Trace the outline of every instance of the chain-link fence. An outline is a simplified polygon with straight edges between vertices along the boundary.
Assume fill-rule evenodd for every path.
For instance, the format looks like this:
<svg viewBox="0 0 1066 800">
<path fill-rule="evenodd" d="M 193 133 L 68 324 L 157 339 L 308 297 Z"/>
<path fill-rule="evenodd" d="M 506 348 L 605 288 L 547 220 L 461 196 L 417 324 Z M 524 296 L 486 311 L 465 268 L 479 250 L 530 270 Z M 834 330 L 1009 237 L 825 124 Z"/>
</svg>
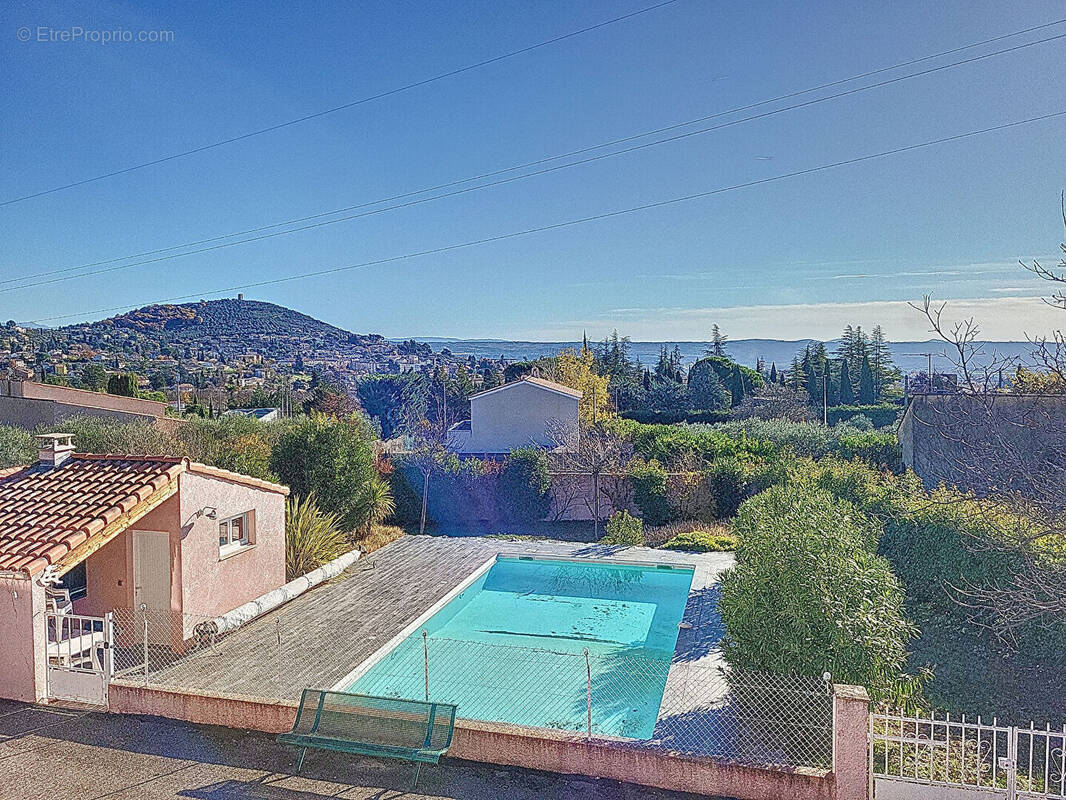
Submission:
<svg viewBox="0 0 1066 800">
<path fill-rule="evenodd" d="M 563 730 L 582 736 L 624 739 L 634 745 L 721 758 L 756 765 L 831 767 L 833 747 L 833 702 L 831 686 L 821 678 L 778 676 L 730 670 L 714 660 L 680 661 L 642 649 L 602 651 L 594 648 L 566 651 L 443 638 L 417 632 L 374 661 L 339 689 L 365 694 L 455 703 L 462 718 Z M 298 632 L 287 629 L 280 613 L 253 626 L 220 633 L 211 619 L 167 611 L 116 610 L 115 677 L 144 684 L 267 699 L 297 699 L 302 687 L 331 688 L 357 665 L 345 662 L 338 673 L 336 654 L 306 649 Z"/>
</svg>

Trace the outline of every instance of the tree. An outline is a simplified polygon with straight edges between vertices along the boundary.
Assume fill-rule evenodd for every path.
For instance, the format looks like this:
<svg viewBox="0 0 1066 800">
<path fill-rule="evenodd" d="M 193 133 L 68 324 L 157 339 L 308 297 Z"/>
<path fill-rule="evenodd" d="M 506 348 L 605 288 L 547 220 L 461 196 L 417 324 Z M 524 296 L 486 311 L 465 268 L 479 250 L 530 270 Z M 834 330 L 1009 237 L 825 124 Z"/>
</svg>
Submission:
<svg viewBox="0 0 1066 800">
<path fill-rule="evenodd" d="M 884 396 L 886 389 L 899 381 L 901 376 L 900 371 L 893 362 L 881 325 L 876 325 L 873 329 L 869 342 L 868 353 L 874 380 L 875 396 L 877 400 L 881 400 Z"/>
<path fill-rule="evenodd" d="M 311 397 L 304 404 L 304 408 L 307 413 L 316 412 L 340 418 L 349 416 L 358 410 L 358 405 L 342 388 L 330 383 L 320 383 L 313 388 Z"/>
<path fill-rule="evenodd" d="M 108 379 L 107 373 L 105 369 L 102 365 L 94 363 L 88 363 L 81 372 L 80 379 L 81 387 L 90 391 L 101 391 L 105 389 Z"/>
<path fill-rule="evenodd" d="M 579 353 L 571 349 L 563 349 L 555 359 L 555 381 L 583 392 L 579 404 L 579 414 L 582 421 L 588 424 L 607 419 L 615 414 L 611 404 L 608 388 L 608 378 L 594 372 L 595 358 L 589 350 Z"/>
<path fill-rule="evenodd" d="M 775 362 L 772 362 L 769 377 L 769 382 L 772 384 L 777 384 L 779 380 Z"/>
<path fill-rule="evenodd" d="M 647 407 L 652 411 L 665 412 L 684 412 L 690 408 L 690 396 L 689 391 L 685 384 L 677 381 L 670 377 L 655 377 L 651 382 L 646 398 Z"/>
<path fill-rule="evenodd" d="M 107 383 L 107 393 L 114 395 L 130 397 L 136 397 L 138 390 L 138 380 L 136 374 L 132 373 L 123 373 L 110 376 Z"/>
<path fill-rule="evenodd" d="M 580 423 L 577 429 L 559 420 L 551 420 L 548 427 L 549 436 L 554 445 L 552 455 L 558 472 L 571 472 L 589 476 L 592 490 L 591 497 L 586 492 L 586 502 L 594 522 L 594 537 L 598 539 L 602 514 L 600 498 L 602 477 L 607 473 L 623 474 L 632 454 L 632 445 L 619 436 L 610 426 L 600 422 L 594 425 Z"/>
<path fill-rule="evenodd" d="M 540 448 L 529 447 L 512 450 L 505 461 L 498 480 L 501 504 L 508 518 L 513 522 L 527 523 L 542 520 L 548 515 L 551 505 L 551 480 L 547 454 Z"/>
<path fill-rule="evenodd" d="M 852 384 L 847 360 L 842 360 L 840 370 L 838 396 L 839 403 L 843 405 L 852 405 L 855 401 L 854 389 Z"/>
<path fill-rule="evenodd" d="M 859 377 L 858 403 L 862 404 L 873 404 L 876 400 L 876 393 L 873 375 L 868 357 L 864 355 L 861 364 L 861 369 Z"/>
<path fill-rule="evenodd" d="M 382 438 L 388 440 L 397 435 L 403 425 L 407 403 L 414 381 L 419 379 L 414 375 L 368 375 L 359 380 L 355 388 L 356 397 L 364 412 L 380 425 Z"/>
<path fill-rule="evenodd" d="M 358 503 L 367 486 L 376 476 L 374 465 L 374 445 L 376 433 L 364 414 L 355 414 L 339 419 L 313 411 L 310 416 L 300 419 L 282 434 L 271 455 L 271 466 L 281 481 L 297 495 L 306 496 L 314 492 L 322 508 L 337 515 L 344 530 L 356 530 L 367 521 Z"/>
<path fill-rule="evenodd" d="M 718 325 L 714 324 L 712 328 L 711 346 L 705 350 L 705 355 L 714 356 L 727 356 L 726 346 L 729 338 L 721 332 Z"/>
<path fill-rule="evenodd" d="M 730 404 L 730 398 L 712 366 L 706 360 L 702 360 L 693 365 L 688 374 L 688 394 L 689 400 L 694 408 L 702 410 L 715 410 L 723 408 Z"/>
<path fill-rule="evenodd" d="M 780 419 L 797 422 L 805 422 L 814 420 L 806 392 L 784 385 L 771 383 L 764 386 L 748 397 L 738 406 L 733 409 L 732 416 L 739 418 Z"/>
</svg>

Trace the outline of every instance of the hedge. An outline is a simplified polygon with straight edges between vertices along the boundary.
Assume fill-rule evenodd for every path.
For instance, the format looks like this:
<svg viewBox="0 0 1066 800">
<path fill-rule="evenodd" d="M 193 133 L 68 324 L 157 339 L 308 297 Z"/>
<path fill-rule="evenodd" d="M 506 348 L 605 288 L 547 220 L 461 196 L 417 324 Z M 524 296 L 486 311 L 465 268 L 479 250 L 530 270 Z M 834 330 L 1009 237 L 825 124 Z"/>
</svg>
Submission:
<svg viewBox="0 0 1066 800">
<path fill-rule="evenodd" d="M 827 420 L 829 425 L 834 425 L 848 420 L 856 416 L 862 415 L 870 419 L 876 429 L 896 424 L 903 410 L 902 406 L 890 403 L 867 405 L 844 405 L 832 406 L 827 409 Z"/>
<path fill-rule="evenodd" d="M 668 411 L 638 410 L 628 410 L 620 412 L 620 417 L 645 424 L 705 423 L 710 424 L 727 421 L 731 418 L 731 412 L 727 410 Z"/>
</svg>

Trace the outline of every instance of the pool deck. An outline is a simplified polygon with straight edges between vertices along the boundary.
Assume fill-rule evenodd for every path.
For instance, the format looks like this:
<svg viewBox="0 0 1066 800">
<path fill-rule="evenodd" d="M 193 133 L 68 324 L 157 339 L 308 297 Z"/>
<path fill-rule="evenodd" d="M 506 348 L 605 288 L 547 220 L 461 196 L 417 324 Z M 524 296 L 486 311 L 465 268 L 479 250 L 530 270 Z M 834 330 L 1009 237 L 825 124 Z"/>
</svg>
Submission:
<svg viewBox="0 0 1066 800">
<path fill-rule="evenodd" d="M 702 673 L 720 662 L 718 644 L 724 630 L 716 607 L 720 574 L 734 563 L 732 553 L 703 554 L 549 541 L 507 541 L 476 537 L 442 537 L 407 535 L 355 563 L 349 570 L 224 637 L 211 648 L 202 650 L 165 669 L 152 671 L 151 684 L 259 698 L 297 699 L 304 687 L 329 688 L 345 677 L 490 559 L 499 554 L 596 559 L 692 565 L 695 571 L 664 699 L 664 708 L 673 696 L 680 699 L 695 669 Z"/>
</svg>

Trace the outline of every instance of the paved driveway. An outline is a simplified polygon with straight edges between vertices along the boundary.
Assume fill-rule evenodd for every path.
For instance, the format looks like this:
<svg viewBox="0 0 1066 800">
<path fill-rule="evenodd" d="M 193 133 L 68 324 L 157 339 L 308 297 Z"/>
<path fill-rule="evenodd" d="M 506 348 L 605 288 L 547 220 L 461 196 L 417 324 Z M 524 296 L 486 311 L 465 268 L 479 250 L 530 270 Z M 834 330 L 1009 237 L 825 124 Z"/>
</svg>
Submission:
<svg viewBox="0 0 1066 800">
<path fill-rule="evenodd" d="M 382 800 L 403 797 L 413 800 L 646 800 L 690 800 L 695 797 L 609 781 L 577 778 L 517 769 L 504 769 L 454 760 L 423 768 L 417 793 L 406 794 L 413 768 L 401 763 L 320 752 L 309 754 L 301 776 L 294 775 L 294 753 L 276 744 L 272 736 L 255 732 L 196 725 L 148 716 L 124 716 L 42 708 L 0 700 L 0 800 L 161 800 L 171 798 L 189 800 L 313 800 L 336 797 L 351 800 Z"/>
</svg>

